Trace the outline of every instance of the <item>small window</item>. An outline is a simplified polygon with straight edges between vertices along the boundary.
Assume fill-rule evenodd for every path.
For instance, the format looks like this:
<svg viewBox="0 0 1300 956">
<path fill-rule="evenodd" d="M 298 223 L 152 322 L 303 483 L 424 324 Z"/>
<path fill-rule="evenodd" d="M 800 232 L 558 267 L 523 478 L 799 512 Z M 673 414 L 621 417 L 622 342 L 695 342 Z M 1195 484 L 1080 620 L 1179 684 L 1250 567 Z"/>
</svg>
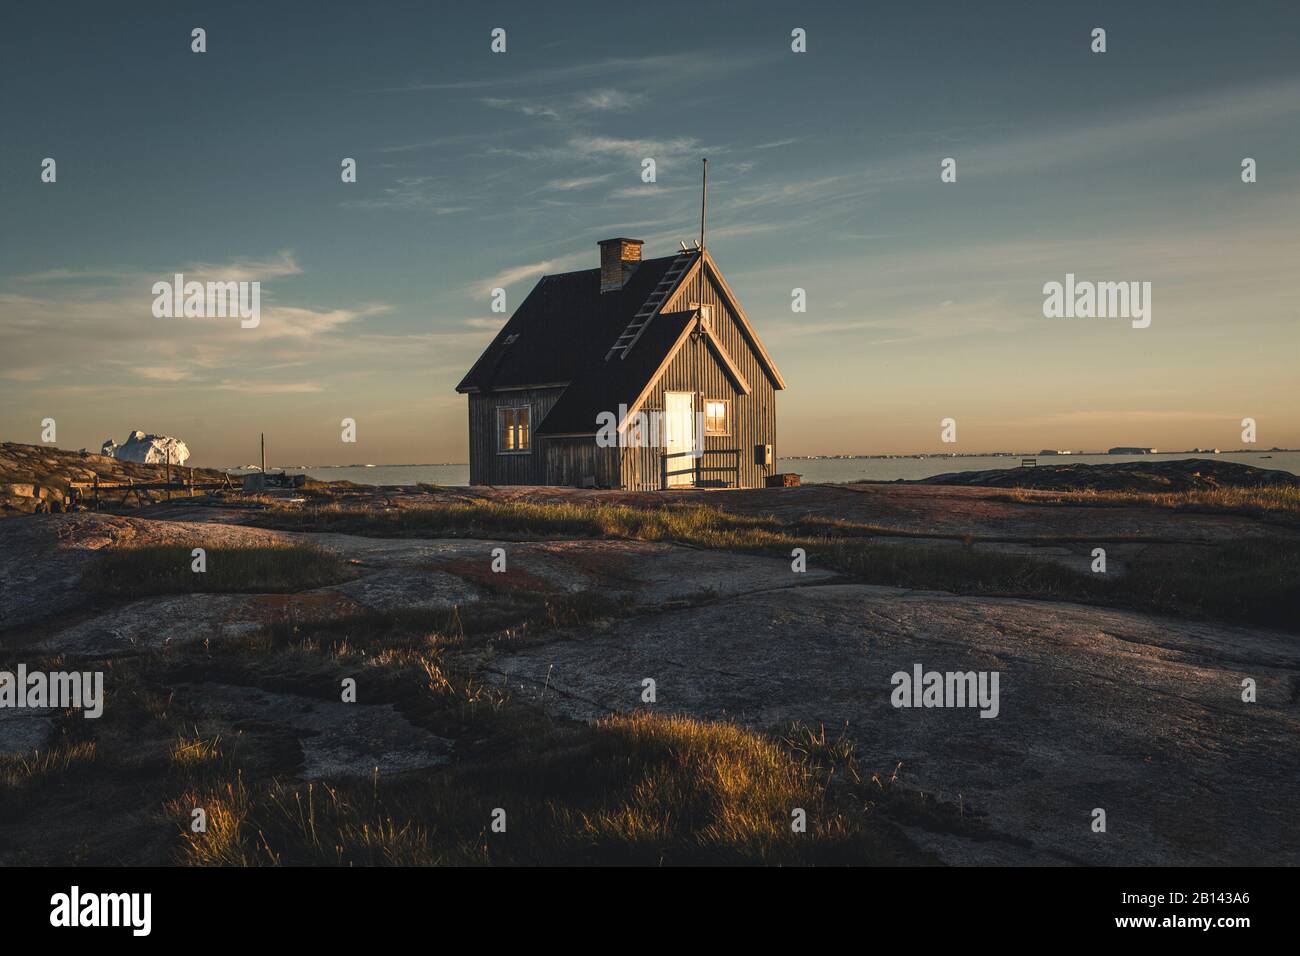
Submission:
<svg viewBox="0 0 1300 956">
<path fill-rule="evenodd" d="M 521 406 L 519 407 L 497 407 L 498 425 L 498 454 L 524 454 L 530 452 L 531 428 L 531 406 Z"/>
<path fill-rule="evenodd" d="M 705 436 L 725 436 L 730 434 L 729 423 L 729 410 L 730 402 L 726 400 L 711 400 L 704 401 L 705 425 Z"/>
</svg>

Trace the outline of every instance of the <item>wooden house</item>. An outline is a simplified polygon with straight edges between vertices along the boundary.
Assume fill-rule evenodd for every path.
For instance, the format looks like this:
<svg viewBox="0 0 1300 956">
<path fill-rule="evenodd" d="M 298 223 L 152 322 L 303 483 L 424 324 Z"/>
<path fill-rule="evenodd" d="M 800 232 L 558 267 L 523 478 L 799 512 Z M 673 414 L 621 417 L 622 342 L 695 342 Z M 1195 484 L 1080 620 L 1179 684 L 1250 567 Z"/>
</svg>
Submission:
<svg viewBox="0 0 1300 956">
<path fill-rule="evenodd" d="M 600 268 L 542 277 L 460 383 L 456 391 L 468 394 L 470 484 L 503 485 L 560 485 L 645 490 L 673 487 L 760 487 L 775 471 L 776 391 L 785 387 L 781 376 L 709 252 L 700 246 L 657 259 L 641 259 L 641 240 L 617 238 L 600 241 Z"/>
</svg>

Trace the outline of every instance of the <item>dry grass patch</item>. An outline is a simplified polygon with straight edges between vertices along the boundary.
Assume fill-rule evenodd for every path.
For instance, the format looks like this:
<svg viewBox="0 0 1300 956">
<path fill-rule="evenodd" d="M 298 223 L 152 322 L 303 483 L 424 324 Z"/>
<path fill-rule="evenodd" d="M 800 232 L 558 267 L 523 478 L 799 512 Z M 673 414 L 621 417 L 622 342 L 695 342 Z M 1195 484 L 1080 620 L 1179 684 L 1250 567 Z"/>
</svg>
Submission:
<svg viewBox="0 0 1300 956">
<path fill-rule="evenodd" d="M 773 526 L 771 519 L 747 518 L 700 505 L 666 505 L 655 509 L 612 504 L 508 502 L 481 501 L 475 502 L 434 503 L 380 510 L 366 504 L 354 505 L 338 502 L 304 508 L 277 502 L 255 520 L 259 526 L 288 530 L 327 531 L 383 536 L 481 537 L 486 536 L 519 537 L 579 536 L 629 538 L 652 541 L 683 540 L 707 533 L 747 527 L 760 528 Z"/>
<path fill-rule="evenodd" d="M 222 752 L 220 748 L 220 737 L 208 738 L 198 735 L 191 736 L 180 733 L 171 747 L 170 756 L 172 763 L 179 769 L 186 772 L 208 769 L 219 765 L 222 759 Z"/>
<path fill-rule="evenodd" d="M 1067 505 L 1105 507 L 1147 506 L 1201 513 L 1241 514 L 1291 523 L 1300 522 L 1300 486 L 1277 485 L 1254 488 L 1229 487 L 1168 492 L 1132 492 L 1097 490 L 1059 491 L 1035 491 L 1015 490 L 993 499 L 1035 505 Z"/>
<path fill-rule="evenodd" d="M 0 756 L 0 789 L 18 788 L 35 784 L 43 780 L 66 774 L 77 768 L 85 768 L 95 762 L 98 753 L 95 741 L 65 741 L 47 748 L 30 753 Z"/>
<path fill-rule="evenodd" d="M 764 735 L 730 724 L 642 714 L 612 718 L 591 726 L 552 721 L 544 713 L 474 679 L 475 656 L 519 632 L 586 620 L 597 607 L 539 604 L 468 609 L 457 617 L 323 623 L 214 645 L 190 644 L 118 662 L 103 720 L 66 722 L 61 743 L 42 755 L 6 765 L 27 783 L 0 788 L 0 845 L 43 832 L 45 860 L 93 864 L 178 862 L 202 865 L 393 864 L 808 864 L 933 862 L 901 834 L 890 807 L 916 804 L 856 771 L 848 744 L 808 734 Z M 294 783 L 300 753 L 293 730 L 279 725 L 274 711 L 235 719 L 203 711 L 205 681 L 336 700 L 340 675 L 357 675 L 363 669 L 367 704 L 391 704 L 412 724 L 458 741 L 451 765 L 384 777 Z M 505 834 L 491 831 L 492 812 L 500 806 L 508 814 Z M 796 807 L 807 813 L 806 833 L 790 828 Z M 207 832 L 193 833 L 194 809 L 205 811 Z"/>
<path fill-rule="evenodd" d="M 348 579 L 352 574 L 345 559 L 331 551 L 308 545 L 289 543 L 243 547 L 205 547 L 206 572 L 193 571 L 192 547 L 188 545 L 152 545 L 105 550 L 98 555 L 83 577 L 83 586 L 104 596 L 133 597 L 175 593 L 218 592 L 293 592 L 339 583 Z"/>
<path fill-rule="evenodd" d="M 702 504 L 668 504 L 652 508 L 584 503 L 477 502 L 423 505 L 381 512 L 352 508 L 280 509 L 266 519 L 275 527 L 394 534 L 428 534 L 440 536 L 578 535 L 675 543 L 699 548 L 771 555 L 788 560 L 793 547 L 805 548 L 810 565 L 832 570 L 864 583 L 977 595 L 1025 597 L 1083 602 L 1294 630 L 1300 629 L 1300 548 L 1283 538 L 1258 538 L 1218 545 L 1210 555 L 1180 550 L 1132 559 L 1125 575 L 1084 574 L 1050 560 L 973 549 L 974 538 L 966 536 L 964 548 L 914 546 L 879 538 L 915 537 L 866 525 L 811 516 L 786 523 L 774 517 L 741 516 Z M 1229 503 L 1296 501 L 1296 488 L 1268 488 L 1122 496 L 1129 504 L 1159 499 Z M 1102 504 L 1108 492 L 1059 493 L 1062 501 L 1075 496 Z M 1042 503 L 1043 492 L 1023 495 L 1026 501 Z"/>
<path fill-rule="evenodd" d="M 187 798 L 209 809 L 209 833 L 184 835 L 183 861 L 198 865 L 679 864 L 702 863 L 819 864 L 885 864 L 927 861 L 890 823 L 872 813 L 873 804 L 848 788 L 831 787 L 825 767 L 809 755 L 736 725 L 643 714 L 609 718 L 589 727 L 517 735 L 511 752 L 490 761 L 460 765 L 434 775 L 294 786 L 278 784 L 257 792 L 238 781 Z M 491 826 L 495 810 L 505 810 L 506 832 L 495 832 Z M 806 813 L 806 833 L 791 827 L 796 809 Z"/>
</svg>

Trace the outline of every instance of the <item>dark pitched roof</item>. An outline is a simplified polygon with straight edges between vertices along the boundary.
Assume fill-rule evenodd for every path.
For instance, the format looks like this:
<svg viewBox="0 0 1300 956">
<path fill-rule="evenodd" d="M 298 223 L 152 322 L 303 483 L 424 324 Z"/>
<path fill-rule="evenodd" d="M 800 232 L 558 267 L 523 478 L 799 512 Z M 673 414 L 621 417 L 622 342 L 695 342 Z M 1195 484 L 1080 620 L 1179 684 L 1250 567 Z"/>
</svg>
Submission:
<svg viewBox="0 0 1300 956">
<path fill-rule="evenodd" d="M 536 430 L 540 434 L 593 433 L 597 430 L 596 415 L 603 410 L 618 414 L 620 405 L 631 406 L 659 368 L 667 354 L 693 320 L 693 311 L 657 314 L 626 358 L 614 357 L 605 362 L 606 345 L 593 364 L 567 388 Z"/>
<path fill-rule="evenodd" d="M 504 388 L 575 383 L 591 374 L 603 378 L 607 365 L 622 365 L 624 376 L 632 371 L 626 365 L 633 360 L 604 362 L 605 354 L 669 268 L 675 256 L 643 260 L 621 291 L 601 294 L 599 268 L 543 277 L 459 384 L 456 391 L 489 391 Z M 582 430 L 594 431 L 594 417 Z M 647 336 L 659 321 L 647 326 Z"/>
<path fill-rule="evenodd" d="M 460 383 L 456 390 L 487 392 L 510 388 L 565 386 L 562 394 L 542 421 L 534 425 L 535 434 L 592 434 L 597 430 L 596 417 L 602 410 L 618 414 L 621 404 L 630 410 L 692 325 L 694 312 L 657 313 L 630 350 L 606 359 L 611 347 L 679 257 L 644 260 L 621 291 L 601 294 L 599 268 L 543 277 Z M 778 390 L 786 386 L 736 304 L 737 317 L 764 370 Z M 702 257 L 734 306 L 734 297 L 706 252 Z M 710 337 L 721 361 L 736 378 L 739 374 L 719 342 Z M 694 264 L 677 278 L 661 301 L 667 302 L 693 271 Z M 736 385 L 748 392 L 748 384 L 739 379 Z"/>
</svg>

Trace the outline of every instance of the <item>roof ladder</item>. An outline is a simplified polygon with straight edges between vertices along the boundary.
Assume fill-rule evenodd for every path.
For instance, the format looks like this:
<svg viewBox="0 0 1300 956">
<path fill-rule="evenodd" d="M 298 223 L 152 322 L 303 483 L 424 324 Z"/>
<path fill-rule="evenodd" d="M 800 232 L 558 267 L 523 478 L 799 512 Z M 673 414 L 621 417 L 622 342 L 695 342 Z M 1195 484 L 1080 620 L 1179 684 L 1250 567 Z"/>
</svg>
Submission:
<svg viewBox="0 0 1300 956">
<path fill-rule="evenodd" d="M 621 351 L 621 358 L 625 358 L 665 301 L 681 277 L 688 269 L 696 253 L 692 250 L 678 255 L 670 265 L 669 269 L 613 345 L 605 357 L 606 361 Z"/>
</svg>

